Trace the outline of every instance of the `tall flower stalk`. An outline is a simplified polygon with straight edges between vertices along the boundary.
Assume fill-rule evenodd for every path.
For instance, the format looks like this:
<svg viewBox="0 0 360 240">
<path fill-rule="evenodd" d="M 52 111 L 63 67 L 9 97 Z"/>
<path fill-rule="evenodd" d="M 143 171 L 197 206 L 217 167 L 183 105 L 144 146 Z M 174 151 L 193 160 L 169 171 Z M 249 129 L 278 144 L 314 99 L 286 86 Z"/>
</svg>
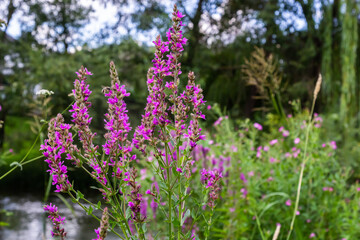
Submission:
<svg viewBox="0 0 360 240">
<path fill-rule="evenodd" d="M 157 161 L 153 166 L 154 170 L 157 174 L 159 181 L 164 183 L 167 188 L 167 200 L 168 214 L 167 218 L 168 224 L 168 235 L 171 240 L 173 237 L 173 230 L 177 231 L 177 239 L 183 238 L 182 227 L 184 221 L 183 216 L 185 209 L 185 199 L 187 195 L 187 191 L 189 187 L 190 175 L 188 170 L 191 166 L 191 152 L 197 144 L 198 141 L 204 139 L 199 126 L 199 118 L 205 118 L 201 111 L 201 107 L 204 103 L 201 87 L 195 84 L 195 75 L 192 71 L 188 75 L 188 83 L 183 91 L 178 90 L 182 72 L 180 60 L 187 40 L 183 35 L 181 28 L 183 26 L 182 19 L 185 16 L 179 11 L 175 4 L 172 16 L 173 25 L 166 34 L 168 41 L 162 41 L 159 35 L 154 43 L 155 47 L 155 57 L 153 60 L 153 67 L 149 69 L 148 76 L 148 89 L 149 93 L 145 113 L 142 117 L 141 125 L 136 129 L 133 140 L 134 146 L 147 155 L 152 155 Z M 176 199 L 177 206 L 173 206 L 174 199 Z M 152 150 L 146 151 L 147 146 L 150 146 Z M 175 194 L 176 185 L 178 190 Z M 173 222 L 177 222 L 175 227 Z"/>
<path fill-rule="evenodd" d="M 287 236 L 287 240 L 289 240 L 293 229 L 298 209 L 300 199 L 302 183 L 305 167 L 306 163 L 308 159 L 307 153 L 309 136 L 311 127 L 312 127 L 312 118 L 317 97 L 320 90 L 322 81 L 322 77 L 320 73 L 314 90 L 313 99 L 311 110 L 309 116 L 307 127 L 306 129 L 305 146 L 301 167 L 298 184 L 297 191 L 296 200 L 293 214 L 292 219 L 290 224 L 290 228 Z"/>
</svg>

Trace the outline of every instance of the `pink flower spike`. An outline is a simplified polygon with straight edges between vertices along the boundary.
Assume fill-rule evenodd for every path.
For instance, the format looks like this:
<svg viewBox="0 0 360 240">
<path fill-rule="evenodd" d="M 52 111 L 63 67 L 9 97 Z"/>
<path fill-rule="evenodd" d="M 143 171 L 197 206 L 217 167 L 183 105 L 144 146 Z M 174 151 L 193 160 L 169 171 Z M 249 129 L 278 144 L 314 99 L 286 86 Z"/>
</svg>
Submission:
<svg viewBox="0 0 360 240">
<path fill-rule="evenodd" d="M 278 141 L 277 139 L 274 139 L 270 141 L 269 144 L 272 145 L 276 144 Z"/>
<path fill-rule="evenodd" d="M 211 110 L 212 108 L 211 104 L 210 106 L 209 104 L 207 107 L 208 110 Z"/>
<path fill-rule="evenodd" d="M 284 129 L 284 127 L 282 126 L 277 130 L 280 132 L 282 132 Z"/>
<path fill-rule="evenodd" d="M 311 233 L 309 237 L 310 238 L 314 238 L 316 236 L 315 233 Z"/>
<path fill-rule="evenodd" d="M 182 173 L 183 172 L 181 168 L 177 168 L 176 171 Z"/>
<path fill-rule="evenodd" d="M 291 206 L 291 200 L 289 198 L 285 203 L 285 205 L 290 206 Z"/>
<path fill-rule="evenodd" d="M 300 143 L 300 138 L 296 138 L 294 141 L 295 145 L 296 144 Z"/>
</svg>

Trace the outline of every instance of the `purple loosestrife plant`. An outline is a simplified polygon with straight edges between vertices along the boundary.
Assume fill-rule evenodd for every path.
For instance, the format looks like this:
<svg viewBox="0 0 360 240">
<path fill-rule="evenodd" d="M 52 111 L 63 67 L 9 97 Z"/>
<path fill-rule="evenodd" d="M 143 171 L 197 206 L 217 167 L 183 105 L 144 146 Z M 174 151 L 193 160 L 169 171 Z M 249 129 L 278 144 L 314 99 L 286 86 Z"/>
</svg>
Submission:
<svg viewBox="0 0 360 240">
<path fill-rule="evenodd" d="M 90 215 L 100 221 L 100 228 L 96 229 L 97 239 L 105 239 L 107 228 L 122 239 L 145 239 L 148 201 L 156 217 L 156 208 L 160 208 L 168 224 L 168 239 L 191 239 L 195 238 L 192 226 L 183 232 L 185 220 L 189 218 L 194 223 L 203 216 L 204 207 L 207 203 L 212 211 L 210 220 L 205 219 L 208 224 L 207 236 L 211 225 L 211 219 L 220 188 L 221 172 L 210 170 L 204 195 L 198 202 L 190 200 L 191 192 L 190 183 L 193 174 L 198 173 L 195 162 L 192 158 L 192 153 L 199 141 L 205 139 L 199 124 L 200 119 L 206 119 L 201 109 L 204 104 L 202 89 L 195 82 L 195 74 L 190 71 L 185 89 L 180 89 L 181 65 L 180 61 L 187 39 L 183 37 L 181 29 L 183 15 L 174 5 L 172 17 L 173 24 L 167 33 L 167 41 L 163 41 L 159 35 L 155 41 L 155 57 L 147 75 L 148 97 L 141 123 L 135 130 L 132 141 L 129 140 L 130 124 L 124 99 L 130 95 L 120 81 L 114 63 L 110 63 L 111 86 L 103 89 L 108 105 L 108 110 L 104 117 L 105 141 L 101 148 L 93 143 L 96 134 L 91 131 L 90 125 L 92 119 L 89 114 L 91 92 L 87 78 L 93 74 L 83 67 L 78 71 L 73 90 L 74 102 L 70 110 L 72 125 L 65 123 L 61 114 L 50 121 L 48 138 L 41 147 L 48 163 L 56 191 L 66 193 Z M 68 180 L 67 171 L 64 160 L 68 160 L 86 172 L 96 181 L 108 207 L 102 208 L 100 202 L 96 205 L 87 200 L 81 192 L 75 190 Z M 135 164 L 137 156 L 132 152 L 136 148 L 148 158 L 155 159 L 149 163 L 154 173 L 152 189 L 146 190 L 144 198 L 141 186 L 137 179 L 138 175 Z M 103 211 L 103 219 L 99 219 L 92 213 L 94 209 Z M 73 142 L 73 138 L 77 135 L 81 146 L 76 146 Z M 186 205 L 196 202 L 197 210 Z M 117 233 L 120 228 L 122 233 Z"/>
<path fill-rule="evenodd" d="M 202 89 L 195 82 L 195 76 L 194 72 L 189 72 L 187 84 L 184 90 L 180 90 L 179 85 L 182 73 L 180 59 L 187 40 L 183 36 L 181 29 L 183 25 L 181 20 L 184 16 L 175 5 L 173 11 L 173 25 L 166 34 L 168 40 L 163 42 L 159 35 L 154 43 L 155 47 L 155 57 L 153 61 L 153 67 L 149 68 L 147 81 L 149 93 L 145 110 L 141 123 L 135 130 L 133 141 L 134 146 L 146 155 L 158 160 L 150 162 L 159 183 L 165 191 L 158 193 L 148 190 L 147 194 L 153 196 L 156 203 L 160 206 L 163 198 L 167 200 L 166 206 L 167 210 L 168 234 L 169 239 L 173 239 L 177 234 L 177 239 L 190 238 L 192 229 L 188 233 L 183 233 L 182 227 L 191 210 L 186 207 L 186 200 L 191 192 L 189 187 L 194 163 L 191 153 L 199 141 L 204 139 L 199 124 L 199 119 L 206 119 L 201 109 L 204 104 Z M 196 216 L 195 210 L 192 216 Z M 199 206 L 200 211 L 203 206 Z"/>
<path fill-rule="evenodd" d="M 87 80 L 87 76 L 93 75 L 87 69 L 83 67 L 76 73 L 78 78 L 75 80 L 73 94 L 75 100 L 70 111 L 72 119 L 73 125 L 65 124 L 61 114 L 49 121 L 48 136 L 41 148 L 48 164 L 52 175 L 52 180 L 57 192 L 65 192 L 69 194 L 73 201 L 79 204 L 89 214 L 96 218 L 92 213 L 93 209 L 103 210 L 99 204 L 96 205 L 88 201 L 81 192 L 75 190 L 68 180 L 67 172 L 67 168 L 64 162 L 64 158 L 71 161 L 75 166 L 80 167 L 92 177 L 100 186 L 99 190 L 103 195 L 106 202 L 112 206 L 107 211 L 108 216 L 121 230 L 126 239 L 133 235 L 130 229 L 129 220 L 133 221 L 135 225 L 146 220 L 141 214 L 139 209 L 142 202 L 142 195 L 140 191 L 141 186 L 134 180 L 137 177 L 136 170 L 129 165 L 131 161 L 135 159 L 135 155 L 131 155 L 132 148 L 131 143 L 127 139 L 127 135 L 131 128 L 129 127 L 126 105 L 123 98 L 130 95 L 126 92 L 124 85 L 120 85 L 114 63 L 110 62 L 110 68 L 111 86 L 103 90 L 105 96 L 108 97 L 108 113 L 105 114 L 105 128 L 107 131 L 105 135 L 105 143 L 103 146 L 103 157 L 100 158 L 99 147 L 93 144 L 93 139 L 96 134 L 92 132 L 90 128 L 91 118 L 89 114 L 90 105 L 89 98 L 91 93 Z M 78 148 L 73 142 L 74 135 L 69 131 L 76 131 L 82 146 Z M 136 234 L 141 240 L 143 235 L 141 227 Z M 121 235 L 111 228 L 110 230 L 117 235 L 122 238 Z M 133 214 L 127 214 L 127 212 L 136 209 Z M 135 209 L 128 206 L 132 204 L 135 204 Z M 82 202 L 90 204 L 87 208 Z M 104 237 L 99 229 L 100 237 Z"/>
</svg>

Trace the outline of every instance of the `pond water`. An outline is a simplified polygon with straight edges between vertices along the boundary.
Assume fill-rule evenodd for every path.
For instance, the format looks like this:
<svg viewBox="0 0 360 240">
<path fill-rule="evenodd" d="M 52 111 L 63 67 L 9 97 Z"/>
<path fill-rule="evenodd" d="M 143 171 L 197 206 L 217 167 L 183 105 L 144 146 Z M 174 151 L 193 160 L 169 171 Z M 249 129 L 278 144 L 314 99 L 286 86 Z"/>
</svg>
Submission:
<svg viewBox="0 0 360 240">
<path fill-rule="evenodd" d="M 23 197 L 15 196 L 0 196 L 0 222 L 6 222 L 9 226 L 0 226 L 0 239 L 7 240 L 48 240 L 52 239 L 51 234 L 52 225 L 43 210 L 42 196 L 32 196 L 28 195 Z M 94 219 L 86 214 L 77 204 L 69 203 L 74 207 L 75 213 L 75 217 L 72 213 L 71 210 L 66 207 L 61 200 L 57 198 L 49 199 L 58 206 L 60 215 L 66 217 L 66 221 L 64 225 L 65 230 L 67 233 L 67 240 L 86 240 L 95 239 L 96 235 L 94 229 L 99 227 L 99 223 Z M 107 240 L 111 240 L 118 239 L 113 234 L 109 233 Z M 3 210 L 12 213 L 7 217 Z M 102 215 L 100 213 L 95 215 Z"/>
</svg>

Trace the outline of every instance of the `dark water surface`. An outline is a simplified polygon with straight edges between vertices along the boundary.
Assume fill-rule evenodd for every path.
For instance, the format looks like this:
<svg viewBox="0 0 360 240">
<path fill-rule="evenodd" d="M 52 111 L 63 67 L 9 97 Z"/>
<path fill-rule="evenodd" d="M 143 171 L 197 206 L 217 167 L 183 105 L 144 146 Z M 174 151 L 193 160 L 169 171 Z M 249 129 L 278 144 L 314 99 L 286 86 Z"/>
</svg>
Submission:
<svg viewBox="0 0 360 240">
<path fill-rule="evenodd" d="M 0 240 L 48 240 L 53 239 L 50 232 L 52 228 L 51 220 L 47 218 L 47 216 L 43 210 L 44 203 L 42 201 L 42 196 L 35 196 L 28 195 L 24 196 L 0 196 L 0 222 L 5 222 L 9 224 L 8 226 L 0 226 Z M 96 235 L 94 229 L 99 227 L 99 223 L 90 216 L 86 215 L 81 207 L 69 201 L 68 202 L 74 207 L 75 213 L 75 217 L 71 212 L 59 198 L 53 198 L 48 201 L 54 203 L 58 206 L 60 216 L 66 217 L 66 221 L 64 226 L 68 240 L 84 240 L 95 239 Z M 118 239 L 114 234 L 109 234 L 106 240 L 113 240 Z M 6 215 L 3 211 L 4 210 L 12 213 L 11 217 Z M 97 213 L 93 212 L 97 215 L 101 215 L 101 212 Z"/>
</svg>

